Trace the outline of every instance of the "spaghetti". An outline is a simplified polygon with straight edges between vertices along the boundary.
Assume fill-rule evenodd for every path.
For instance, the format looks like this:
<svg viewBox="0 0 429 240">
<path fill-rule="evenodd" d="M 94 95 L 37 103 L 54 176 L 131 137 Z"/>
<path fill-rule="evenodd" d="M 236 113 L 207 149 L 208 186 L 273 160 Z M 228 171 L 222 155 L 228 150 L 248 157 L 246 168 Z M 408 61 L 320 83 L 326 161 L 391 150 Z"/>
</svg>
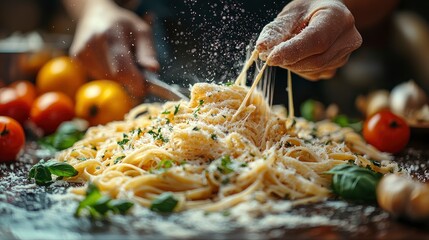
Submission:
<svg viewBox="0 0 429 240">
<path fill-rule="evenodd" d="M 124 120 L 89 128 L 83 139 L 70 148 L 59 153 L 56 159 L 70 163 L 80 173 L 68 181 L 93 182 L 103 192 L 115 198 L 128 198 L 146 207 L 150 207 L 152 201 L 164 192 L 171 192 L 179 202 L 174 211 L 201 209 L 208 211 L 220 211 L 249 200 L 257 200 L 262 203 L 278 199 L 288 199 L 298 204 L 325 200 L 332 194 L 330 190 L 331 176 L 324 173 L 337 165 L 351 161 L 358 165 L 369 166 L 376 171 L 383 173 L 398 171 L 397 165 L 389 161 L 390 156 L 380 152 L 366 143 L 359 135 L 349 128 L 342 128 L 335 124 L 327 121 L 315 123 L 298 118 L 290 118 L 269 106 L 261 92 L 243 85 L 238 79 L 236 84 L 231 86 L 206 83 L 197 83 L 192 88 L 189 102 L 183 101 L 140 105 L 130 111 Z M 78 188 L 72 191 L 83 193 L 83 188 Z M 377 160 L 379 165 L 368 159 Z"/>
</svg>

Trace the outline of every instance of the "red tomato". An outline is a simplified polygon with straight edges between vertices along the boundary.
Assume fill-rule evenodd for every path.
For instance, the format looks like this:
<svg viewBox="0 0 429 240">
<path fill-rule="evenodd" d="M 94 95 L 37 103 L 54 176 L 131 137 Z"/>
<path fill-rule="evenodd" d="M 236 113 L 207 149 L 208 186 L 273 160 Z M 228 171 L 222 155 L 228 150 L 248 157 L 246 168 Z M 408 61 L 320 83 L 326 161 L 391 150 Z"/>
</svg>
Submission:
<svg viewBox="0 0 429 240">
<path fill-rule="evenodd" d="M 16 120 L 20 123 L 23 124 L 29 119 L 29 115 L 31 107 L 30 103 L 19 95 L 16 89 L 9 87 L 5 87 L 0 89 L 0 116 L 8 116 Z"/>
<path fill-rule="evenodd" d="M 37 93 L 36 88 L 34 84 L 28 81 L 24 80 L 19 80 L 21 81 L 16 81 L 10 84 L 9 86 L 15 89 L 17 93 L 17 95 L 27 101 L 30 107 L 37 96 Z"/>
<path fill-rule="evenodd" d="M 25 144 L 25 136 L 24 131 L 20 124 L 15 120 L 10 117 L 0 116 L 0 162 L 8 162 L 16 160 L 18 156 L 23 148 Z"/>
<path fill-rule="evenodd" d="M 383 110 L 376 113 L 366 120 L 364 124 L 363 133 L 364 138 L 367 142 L 375 147 L 379 150 L 384 152 L 397 153 L 401 151 L 408 143 L 410 138 L 410 129 L 408 125 L 405 120 L 398 116 L 387 110 Z"/>
<path fill-rule="evenodd" d="M 31 106 L 33 102 L 36 97 L 36 90 L 35 85 L 28 81 L 22 80 L 14 82 L 8 86 L 0 89 L 0 115 L 4 116 L 8 116 L 16 120 L 23 125 L 29 118 Z"/>
<path fill-rule="evenodd" d="M 74 116 L 74 107 L 73 102 L 70 97 L 60 92 L 49 92 L 39 96 L 34 102 L 31 109 L 30 118 L 38 127 L 42 129 L 45 135 L 47 135 L 55 132 L 57 128 L 62 122 L 71 120 Z"/>
</svg>

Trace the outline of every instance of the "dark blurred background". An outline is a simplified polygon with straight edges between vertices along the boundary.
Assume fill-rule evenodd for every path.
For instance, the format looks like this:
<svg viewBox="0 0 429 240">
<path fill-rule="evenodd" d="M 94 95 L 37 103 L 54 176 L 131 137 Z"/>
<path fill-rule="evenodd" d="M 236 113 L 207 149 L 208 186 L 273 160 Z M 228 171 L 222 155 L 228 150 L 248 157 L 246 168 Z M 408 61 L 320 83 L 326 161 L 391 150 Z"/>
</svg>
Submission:
<svg viewBox="0 0 429 240">
<path fill-rule="evenodd" d="M 230 81 L 237 76 L 246 57 L 246 47 L 254 42 L 264 25 L 270 22 L 288 1 L 234 1 L 230 0 L 214 1 L 191 0 L 181 1 L 175 0 L 135 1 L 123 1 L 139 15 L 151 14 L 158 56 L 162 67 L 160 76 L 169 83 L 191 84 L 198 81 Z M 390 89 L 399 83 L 413 79 L 429 93 L 429 56 L 429 41 L 426 41 L 428 27 L 421 28 L 419 23 L 429 24 L 429 1 L 410 0 L 401 2 L 395 12 L 378 25 L 370 29 L 361 30 L 364 42 L 361 48 L 352 54 L 347 65 L 338 71 L 336 77 L 327 81 L 309 82 L 294 75 L 294 95 L 297 106 L 306 99 L 313 98 L 326 104 L 335 103 L 339 105 L 341 112 L 352 115 L 356 114 L 355 100 L 357 96 L 378 89 Z M 62 6 L 61 1 L 39 0 L 0 0 L 0 38 L 5 38 L 14 33 L 27 33 L 35 31 L 43 34 L 67 36 L 72 37 L 75 29 L 76 21 L 72 20 Z M 274 104 L 287 104 L 286 91 L 286 70 L 277 69 Z M 400 17 L 402 12 L 411 12 L 418 22 L 415 27 L 413 22 Z M 66 47 L 71 43 L 63 39 L 62 45 Z M 410 36 L 408 31 L 415 31 Z"/>
</svg>

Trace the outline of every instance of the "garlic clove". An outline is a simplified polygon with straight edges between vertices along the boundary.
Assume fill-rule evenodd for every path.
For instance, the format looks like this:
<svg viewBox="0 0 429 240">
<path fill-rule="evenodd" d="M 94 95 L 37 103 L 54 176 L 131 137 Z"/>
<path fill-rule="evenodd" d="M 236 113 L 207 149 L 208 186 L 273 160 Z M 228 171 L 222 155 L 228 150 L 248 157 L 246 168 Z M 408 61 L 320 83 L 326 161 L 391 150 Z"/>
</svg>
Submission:
<svg viewBox="0 0 429 240">
<path fill-rule="evenodd" d="M 412 220 L 419 220 L 428 219 L 429 217 L 429 186 L 421 183 L 418 183 L 415 187 L 411 193 L 410 197 L 410 201 L 408 205 L 407 204 L 406 215 Z"/>
<path fill-rule="evenodd" d="M 409 202 L 409 196 L 412 191 L 414 186 L 412 181 L 408 179 L 403 176 L 396 174 L 391 174 L 383 177 L 379 183 L 377 187 L 377 200 L 380 207 L 389 212 L 395 216 L 402 216 L 406 212 L 406 208 Z"/>
<path fill-rule="evenodd" d="M 383 109 L 389 109 L 389 92 L 386 90 L 378 90 L 376 91 L 371 93 L 368 97 L 368 99 L 366 111 L 366 116 L 370 116 L 374 114 Z"/>
<path fill-rule="evenodd" d="M 390 107 L 392 111 L 396 114 L 400 115 L 407 118 L 413 117 L 414 114 L 426 104 L 426 95 L 423 89 L 422 89 L 412 80 L 402 83 L 393 88 L 390 94 Z"/>
<path fill-rule="evenodd" d="M 429 122 L 429 105 L 427 104 L 426 103 L 423 107 L 418 110 L 415 116 L 415 119 L 418 121 L 425 122 Z"/>
</svg>

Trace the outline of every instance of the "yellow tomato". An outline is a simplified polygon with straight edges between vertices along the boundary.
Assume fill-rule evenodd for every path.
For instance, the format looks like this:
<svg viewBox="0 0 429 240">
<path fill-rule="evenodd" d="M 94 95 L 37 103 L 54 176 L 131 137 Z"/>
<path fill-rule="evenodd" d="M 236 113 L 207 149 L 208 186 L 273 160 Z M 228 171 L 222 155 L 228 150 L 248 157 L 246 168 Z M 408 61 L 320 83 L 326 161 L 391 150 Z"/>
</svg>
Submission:
<svg viewBox="0 0 429 240">
<path fill-rule="evenodd" d="M 57 92 L 61 92 L 69 96 L 70 98 L 74 99 L 76 92 L 80 86 L 86 82 L 87 76 L 85 71 L 78 61 L 74 60 L 69 57 L 65 56 L 60 56 L 52 59 L 45 64 L 43 66 L 40 70 L 37 75 L 36 82 L 36 86 L 40 94 L 53 91 Z"/>
<path fill-rule="evenodd" d="M 82 85 L 79 89 L 76 95 L 75 111 L 78 118 L 79 117 L 87 120 L 91 126 L 102 124 L 117 120 L 122 120 L 125 114 L 129 112 L 132 106 L 131 98 L 119 83 L 109 80 L 95 80 Z"/>
</svg>

